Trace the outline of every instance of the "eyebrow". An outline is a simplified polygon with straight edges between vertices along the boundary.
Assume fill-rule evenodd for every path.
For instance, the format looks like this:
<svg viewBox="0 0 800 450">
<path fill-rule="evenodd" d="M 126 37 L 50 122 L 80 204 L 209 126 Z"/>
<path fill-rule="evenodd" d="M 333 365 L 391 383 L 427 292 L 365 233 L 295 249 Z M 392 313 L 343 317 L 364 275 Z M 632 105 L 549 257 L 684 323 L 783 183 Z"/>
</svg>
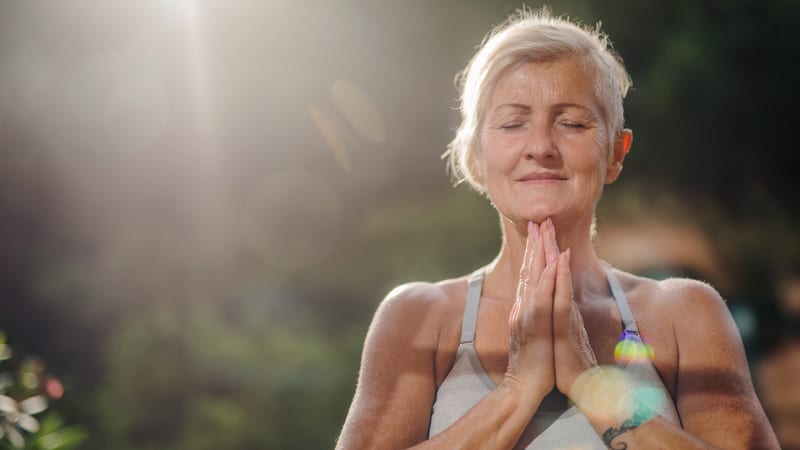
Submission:
<svg viewBox="0 0 800 450">
<path fill-rule="evenodd" d="M 532 109 L 530 105 L 518 103 L 508 103 L 499 105 L 495 108 L 494 112 L 509 108 L 521 110 L 527 113 L 531 113 Z M 593 110 L 585 106 L 576 103 L 564 102 L 565 103 L 560 103 L 550 106 L 553 108 L 564 108 L 569 107 L 578 108 L 587 112 L 594 115 L 595 113 Z"/>
<path fill-rule="evenodd" d="M 509 108 L 522 110 L 525 112 L 529 112 L 533 109 L 528 105 L 519 103 L 507 103 L 498 106 L 495 108 L 495 112 L 500 110 Z"/>
<path fill-rule="evenodd" d="M 553 108 L 559 108 L 572 107 L 581 109 L 591 114 L 595 114 L 595 113 L 591 108 L 578 104 L 566 102 L 562 103 L 561 103 L 554 105 L 553 104 Z"/>
</svg>

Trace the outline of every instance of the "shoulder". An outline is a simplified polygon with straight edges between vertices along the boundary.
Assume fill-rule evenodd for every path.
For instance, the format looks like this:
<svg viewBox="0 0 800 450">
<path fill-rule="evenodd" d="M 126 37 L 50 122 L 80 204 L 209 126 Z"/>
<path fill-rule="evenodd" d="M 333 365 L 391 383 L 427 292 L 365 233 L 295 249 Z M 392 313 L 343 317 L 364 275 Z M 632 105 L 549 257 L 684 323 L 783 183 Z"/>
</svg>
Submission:
<svg viewBox="0 0 800 450">
<path fill-rule="evenodd" d="M 737 327 L 721 295 L 709 283 L 685 278 L 654 280 L 616 271 L 625 292 L 633 297 L 651 325 L 657 328 L 659 324 L 675 343 L 676 382 L 676 403 L 685 431 L 721 448 L 737 448 L 744 442 L 750 442 L 752 448 L 776 448 L 775 439 L 753 389 L 746 358 Z"/>
<path fill-rule="evenodd" d="M 738 330 L 723 298 L 712 286 L 705 282 L 686 278 L 672 278 L 661 280 L 656 280 L 620 272 L 619 276 L 623 289 L 627 294 L 639 322 L 640 318 L 651 332 L 655 331 L 661 336 L 664 343 L 673 342 L 676 358 L 680 359 L 681 363 L 686 362 L 688 356 L 708 350 L 710 345 L 716 344 L 719 349 L 740 346 L 740 340 Z"/>
<path fill-rule="evenodd" d="M 724 301 L 718 292 L 709 284 L 702 281 L 686 278 L 670 278 L 656 282 L 662 294 L 666 299 L 683 304 L 686 306 L 697 303 L 698 306 L 720 305 L 724 305 Z"/>
<path fill-rule="evenodd" d="M 393 314 L 443 313 L 457 305 L 459 297 L 458 292 L 462 290 L 466 277 L 462 277 L 435 282 L 412 282 L 402 284 L 390 290 L 381 302 L 378 308 L 378 314 Z"/>
<path fill-rule="evenodd" d="M 379 304 L 369 332 L 373 333 L 382 329 L 389 329 L 394 336 L 404 335 L 407 337 L 412 332 L 417 335 L 426 335 L 430 338 L 434 334 L 438 335 L 440 327 L 449 318 L 462 309 L 466 292 L 466 276 L 437 282 L 411 282 L 400 285 L 392 289 Z"/>
<path fill-rule="evenodd" d="M 727 307 L 721 295 L 709 284 L 705 282 L 687 278 L 670 278 L 662 280 L 657 280 L 615 270 L 624 291 L 648 309 L 654 311 L 658 311 L 663 317 L 675 314 L 684 319 L 687 312 L 704 313 L 727 311 Z"/>
<path fill-rule="evenodd" d="M 459 285 L 465 285 L 463 278 L 435 283 L 421 282 L 406 283 L 391 290 L 381 302 L 377 309 L 365 341 L 356 391 L 337 448 L 405 448 L 426 439 L 431 409 L 436 393 L 435 366 L 442 326 L 449 312 L 457 308 Z"/>
<path fill-rule="evenodd" d="M 454 279 L 435 282 L 411 282 L 402 284 L 390 290 L 381 303 L 380 307 L 396 309 L 437 308 L 446 306 L 452 299 L 455 286 L 459 279 Z"/>
<path fill-rule="evenodd" d="M 638 291 L 637 297 L 644 307 L 649 308 L 649 315 L 665 325 L 669 323 L 677 348 L 680 367 L 697 364 L 703 365 L 717 363 L 730 367 L 746 367 L 746 360 L 744 355 L 738 330 L 725 301 L 716 289 L 706 282 L 685 278 L 672 278 L 661 280 L 654 280 L 632 276 L 623 278 Z"/>
<path fill-rule="evenodd" d="M 700 332 L 720 332 L 730 337 L 738 337 L 738 331 L 728 309 L 727 304 L 718 291 L 706 282 L 684 278 L 671 278 L 657 282 L 661 301 L 672 313 L 676 335 L 680 344 L 681 332 L 696 335 Z"/>
</svg>

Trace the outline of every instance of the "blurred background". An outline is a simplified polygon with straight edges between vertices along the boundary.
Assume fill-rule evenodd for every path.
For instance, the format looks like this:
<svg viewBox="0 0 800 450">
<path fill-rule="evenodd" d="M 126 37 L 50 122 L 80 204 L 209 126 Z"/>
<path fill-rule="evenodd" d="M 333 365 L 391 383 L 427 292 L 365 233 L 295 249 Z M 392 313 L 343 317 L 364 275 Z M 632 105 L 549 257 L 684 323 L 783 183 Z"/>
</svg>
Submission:
<svg viewBox="0 0 800 450">
<path fill-rule="evenodd" d="M 78 444 L 84 449 L 331 449 L 354 391 L 362 341 L 380 298 L 399 283 L 459 276 L 487 263 L 499 249 L 498 219 L 486 200 L 462 186 L 453 188 L 440 158 L 458 123 L 454 79 L 489 29 L 522 5 L 518 2 L 461 0 L 381 2 L 363 0 L 321 1 L 4 1 L 0 7 L 0 325 L 15 356 L 4 361 L 10 375 L 32 370 L 58 378 L 64 395 L 51 395 L 50 409 L 89 437 Z M 602 25 L 625 60 L 635 84 L 626 101 L 626 121 L 636 137 L 620 181 L 607 189 L 598 209 L 598 252 L 618 267 L 654 277 L 690 276 L 709 281 L 725 296 L 742 334 L 757 387 L 785 447 L 800 446 L 800 420 L 798 317 L 800 313 L 800 246 L 796 144 L 800 41 L 793 28 L 800 20 L 800 2 L 741 0 L 566 0 L 549 2 L 554 12 Z M 22 430 L 29 448 L 53 448 Z M 35 370 L 19 361 L 35 357 Z"/>
</svg>

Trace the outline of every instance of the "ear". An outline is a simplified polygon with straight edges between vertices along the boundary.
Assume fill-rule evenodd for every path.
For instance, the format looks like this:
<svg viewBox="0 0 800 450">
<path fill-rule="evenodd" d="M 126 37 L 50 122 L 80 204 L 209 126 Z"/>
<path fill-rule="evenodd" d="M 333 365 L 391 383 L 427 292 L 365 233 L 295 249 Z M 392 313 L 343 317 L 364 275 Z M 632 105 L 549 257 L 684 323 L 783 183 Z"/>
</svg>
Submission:
<svg viewBox="0 0 800 450">
<path fill-rule="evenodd" d="M 606 169 L 605 184 L 611 184 L 618 178 L 623 166 L 622 164 L 627 154 L 630 150 L 633 138 L 633 132 L 629 129 L 623 129 L 617 136 L 614 141 L 613 146 Z"/>
</svg>

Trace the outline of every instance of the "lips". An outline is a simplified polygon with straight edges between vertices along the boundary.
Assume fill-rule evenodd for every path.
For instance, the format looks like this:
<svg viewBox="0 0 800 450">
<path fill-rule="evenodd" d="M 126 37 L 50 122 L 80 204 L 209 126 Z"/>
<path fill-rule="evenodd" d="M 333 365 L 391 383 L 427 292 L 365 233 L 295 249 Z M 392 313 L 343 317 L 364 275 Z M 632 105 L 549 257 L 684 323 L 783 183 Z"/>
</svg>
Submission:
<svg viewBox="0 0 800 450">
<path fill-rule="evenodd" d="M 555 173 L 545 172 L 536 172 L 534 173 L 530 173 L 522 177 L 517 179 L 517 181 L 524 182 L 549 181 L 561 181 L 567 178 Z"/>
</svg>

